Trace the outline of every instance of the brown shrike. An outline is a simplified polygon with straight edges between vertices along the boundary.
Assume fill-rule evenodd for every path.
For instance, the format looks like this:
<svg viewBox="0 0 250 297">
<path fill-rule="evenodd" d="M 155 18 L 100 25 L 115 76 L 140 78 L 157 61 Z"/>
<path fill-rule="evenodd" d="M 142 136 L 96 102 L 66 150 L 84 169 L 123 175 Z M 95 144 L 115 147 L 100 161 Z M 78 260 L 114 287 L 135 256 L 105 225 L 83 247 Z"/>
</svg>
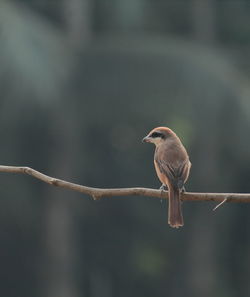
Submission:
<svg viewBox="0 0 250 297">
<path fill-rule="evenodd" d="M 166 127 L 159 127 L 154 129 L 143 139 L 143 143 L 144 142 L 154 143 L 156 147 L 154 157 L 154 163 L 157 175 L 162 184 L 161 190 L 162 189 L 168 188 L 169 194 L 168 222 L 171 227 L 177 228 L 184 225 L 183 220 L 180 197 L 180 191 L 184 190 L 184 185 L 188 178 L 191 166 L 188 155 L 185 149 L 177 135 L 170 129 Z"/>
</svg>

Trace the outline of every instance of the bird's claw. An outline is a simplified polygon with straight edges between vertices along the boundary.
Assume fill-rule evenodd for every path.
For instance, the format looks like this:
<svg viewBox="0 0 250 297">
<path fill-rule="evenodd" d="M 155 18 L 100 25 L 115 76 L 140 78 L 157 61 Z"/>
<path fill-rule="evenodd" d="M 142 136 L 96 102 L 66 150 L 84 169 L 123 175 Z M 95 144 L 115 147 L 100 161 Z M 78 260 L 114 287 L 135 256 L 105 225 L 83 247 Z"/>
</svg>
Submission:
<svg viewBox="0 0 250 297">
<path fill-rule="evenodd" d="M 162 191 L 167 191 L 167 186 L 163 184 L 162 184 L 160 188 L 158 188 Z"/>
<path fill-rule="evenodd" d="M 165 191 L 166 193 L 167 189 L 166 185 L 162 184 L 160 188 L 159 188 L 161 191 L 161 195 L 163 195 Z M 162 202 L 162 197 L 161 199 L 161 204 Z"/>
</svg>

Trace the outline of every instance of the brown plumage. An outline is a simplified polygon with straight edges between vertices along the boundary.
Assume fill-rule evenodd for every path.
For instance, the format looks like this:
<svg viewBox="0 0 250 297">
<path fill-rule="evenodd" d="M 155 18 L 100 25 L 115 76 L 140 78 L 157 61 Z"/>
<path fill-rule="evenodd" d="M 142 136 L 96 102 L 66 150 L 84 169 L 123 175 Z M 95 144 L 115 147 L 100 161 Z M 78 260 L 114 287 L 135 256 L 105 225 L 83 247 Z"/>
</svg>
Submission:
<svg viewBox="0 0 250 297">
<path fill-rule="evenodd" d="M 154 143 L 156 147 L 154 157 L 154 163 L 157 175 L 164 187 L 168 187 L 169 195 L 168 222 L 171 227 L 177 228 L 184 225 L 183 220 L 180 197 L 180 191 L 184 190 L 184 185 L 188 178 L 191 165 L 188 154 L 177 135 L 170 129 L 166 127 L 159 127 L 152 130 L 143 140 L 143 142 L 147 142 Z"/>
</svg>

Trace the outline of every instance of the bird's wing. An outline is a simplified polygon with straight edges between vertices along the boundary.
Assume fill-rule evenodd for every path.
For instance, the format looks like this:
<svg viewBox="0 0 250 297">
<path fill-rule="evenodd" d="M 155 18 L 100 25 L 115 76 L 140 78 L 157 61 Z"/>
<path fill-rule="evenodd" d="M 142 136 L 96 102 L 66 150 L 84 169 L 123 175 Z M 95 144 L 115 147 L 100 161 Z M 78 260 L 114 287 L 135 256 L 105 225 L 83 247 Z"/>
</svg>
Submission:
<svg viewBox="0 0 250 297">
<path fill-rule="evenodd" d="M 162 174 L 165 174 L 172 184 L 180 189 L 182 188 L 186 179 L 186 172 L 188 168 L 189 160 L 187 160 L 178 165 L 178 167 L 174 167 L 174 166 L 167 162 L 162 160 L 156 159 L 156 161 L 160 170 Z"/>
</svg>

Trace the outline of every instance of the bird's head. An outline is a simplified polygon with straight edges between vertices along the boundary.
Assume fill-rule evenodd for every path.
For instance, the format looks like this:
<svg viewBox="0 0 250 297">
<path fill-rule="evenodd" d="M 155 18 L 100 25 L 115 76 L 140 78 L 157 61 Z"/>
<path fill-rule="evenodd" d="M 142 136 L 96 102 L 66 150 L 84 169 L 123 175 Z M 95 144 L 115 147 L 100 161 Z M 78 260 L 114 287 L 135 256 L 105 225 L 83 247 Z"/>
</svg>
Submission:
<svg viewBox="0 0 250 297">
<path fill-rule="evenodd" d="M 155 128 L 151 131 L 149 133 L 146 137 L 143 138 L 142 142 L 154 143 L 157 147 L 158 146 L 164 142 L 171 137 L 175 135 L 175 133 L 170 129 L 166 127 L 159 127 Z"/>
</svg>

